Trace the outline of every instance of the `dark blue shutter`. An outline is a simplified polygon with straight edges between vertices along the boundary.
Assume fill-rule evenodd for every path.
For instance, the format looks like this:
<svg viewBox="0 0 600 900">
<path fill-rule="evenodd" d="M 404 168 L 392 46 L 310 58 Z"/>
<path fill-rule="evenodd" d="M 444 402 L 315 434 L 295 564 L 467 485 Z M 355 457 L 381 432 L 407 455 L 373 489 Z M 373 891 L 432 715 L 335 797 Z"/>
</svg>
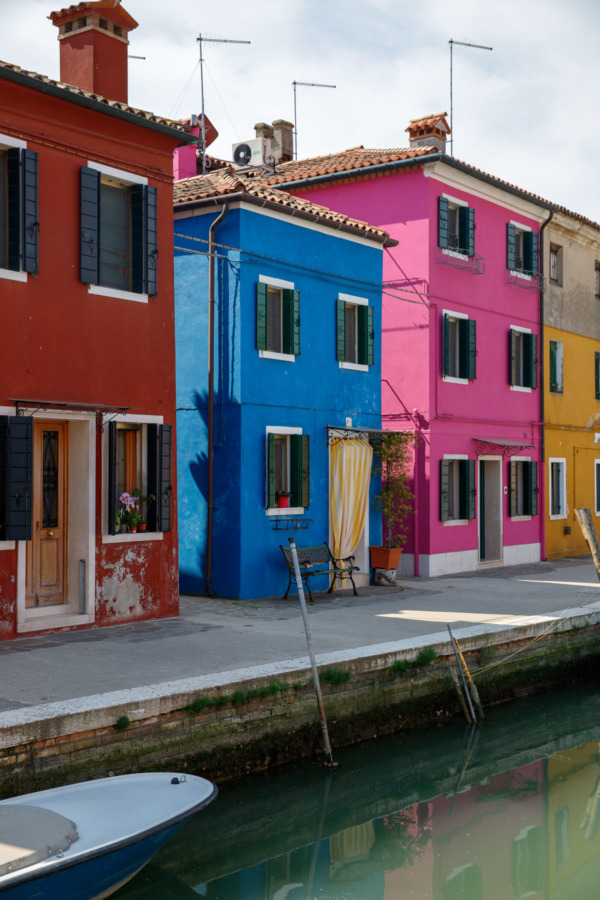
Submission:
<svg viewBox="0 0 600 900">
<path fill-rule="evenodd" d="M 445 197 L 441 196 L 438 199 L 438 245 L 442 248 L 448 248 L 449 244 L 449 202 Z"/>
<path fill-rule="evenodd" d="M 444 522 L 449 520 L 449 484 L 450 460 L 440 460 L 440 520 Z"/>
<path fill-rule="evenodd" d="M 267 285 L 259 281 L 256 286 L 256 348 L 259 350 L 267 350 Z"/>
<path fill-rule="evenodd" d="M 32 489 L 33 467 L 33 417 L 15 416 L 1 416 L 0 421 L 0 540 L 31 540 L 32 532 Z"/>
<path fill-rule="evenodd" d="M 172 466 L 172 429 L 170 425 L 164 425 L 148 424 L 147 429 L 148 461 L 148 493 L 154 494 L 156 498 L 155 502 L 151 504 L 148 510 L 149 528 L 154 531 L 167 532 L 171 530 Z"/>
<path fill-rule="evenodd" d="M 516 270 L 516 228 L 513 224 L 509 223 L 507 225 L 507 268 L 511 270 Z"/>
<path fill-rule="evenodd" d="M 98 284 L 99 276 L 99 245 L 100 197 L 100 171 L 82 166 L 81 171 L 81 231 L 80 254 L 80 279 L 83 283 L 92 284 Z"/>
<path fill-rule="evenodd" d="M 7 152 L 7 227 L 8 235 L 7 258 L 7 268 L 18 272 L 21 268 L 21 216 L 22 212 L 21 191 L 21 152 L 19 148 L 10 148 Z"/>
<path fill-rule="evenodd" d="M 148 184 L 145 188 L 146 245 L 146 288 L 145 292 L 150 296 L 156 296 L 158 292 L 157 272 L 158 270 L 158 236 L 157 229 L 158 225 L 157 206 L 157 188 Z"/>
<path fill-rule="evenodd" d="M 145 293 L 146 272 L 145 251 L 146 240 L 145 235 L 145 196 L 144 185 L 135 184 L 130 187 L 131 205 L 131 290 L 136 293 Z"/>
<path fill-rule="evenodd" d="M 22 267 L 25 272 L 34 273 L 39 272 L 38 247 L 39 217 L 38 210 L 38 153 L 25 149 L 22 152 L 22 252 L 23 258 Z"/>
<path fill-rule="evenodd" d="M 110 422 L 108 428 L 108 494 L 107 498 L 108 504 L 108 534 L 115 534 L 116 530 L 116 526 L 115 515 L 120 506 L 118 496 L 118 474 L 117 435 L 117 427 L 115 422 Z"/>
</svg>

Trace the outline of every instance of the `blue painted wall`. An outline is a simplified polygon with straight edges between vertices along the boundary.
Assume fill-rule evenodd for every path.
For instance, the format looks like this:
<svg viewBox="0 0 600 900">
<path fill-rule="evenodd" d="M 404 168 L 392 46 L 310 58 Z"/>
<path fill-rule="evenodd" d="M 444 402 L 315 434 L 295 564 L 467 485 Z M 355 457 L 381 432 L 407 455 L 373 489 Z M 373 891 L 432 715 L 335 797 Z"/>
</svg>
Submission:
<svg viewBox="0 0 600 900">
<path fill-rule="evenodd" d="M 264 214 L 247 207 L 231 211 L 217 229 L 215 340 L 215 409 L 213 589 L 218 596 L 240 598 L 283 595 L 287 584 L 287 571 L 279 548 L 292 535 L 299 546 L 329 541 L 329 460 L 326 425 L 344 426 L 350 416 L 354 427 L 381 428 L 381 247 L 351 240 L 338 231 L 304 227 L 300 221 Z M 205 592 L 207 449 L 208 329 L 208 228 L 219 211 L 175 220 L 175 232 L 193 239 L 175 237 L 175 300 L 177 379 L 177 434 L 180 585 L 182 593 Z M 275 517 L 266 515 L 266 426 L 300 427 L 310 438 L 310 506 L 302 518 L 312 522 L 308 530 L 275 530 Z M 261 358 L 256 347 L 256 284 L 260 275 L 290 281 L 300 293 L 301 351 L 293 362 Z M 366 373 L 340 369 L 336 357 L 336 302 L 339 293 L 365 297 L 374 309 L 375 363 Z M 370 511 L 370 543 L 381 543 L 380 515 Z M 324 577 L 313 584 L 317 590 L 328 586 Z"/>
</svg>

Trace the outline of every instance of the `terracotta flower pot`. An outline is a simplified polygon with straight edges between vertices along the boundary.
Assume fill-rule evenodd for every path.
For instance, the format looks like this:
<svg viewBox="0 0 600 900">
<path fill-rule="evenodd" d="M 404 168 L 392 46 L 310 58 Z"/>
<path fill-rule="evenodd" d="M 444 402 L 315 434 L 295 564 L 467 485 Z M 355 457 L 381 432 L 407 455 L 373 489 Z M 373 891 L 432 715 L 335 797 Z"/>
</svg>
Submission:
<svg viewBox="0 0 600 900">
<path fill-rule="evenodd" d="M 289 505 L 289 497 L 285 496 L 279 496 L 277 499 L 277 504 L 278 508 L 287 508 Z"/>
<path fill-rule="evenodd" d="M 137 531 L 140 532 L 145 532 L 147 529 L 147 524 L 148 523 L 144 522 L 143 523 L 139 523 L 137 526 Z"/>
<path fill-rule="evenodd" d="M 402 548 L 392 548 L 372 546 L 368 549 L 370 549 L 371 564 L 372 568 L 379 568 L 388 570 L 393 569 L 397 569 L 402 551 Z"/>
</svg>

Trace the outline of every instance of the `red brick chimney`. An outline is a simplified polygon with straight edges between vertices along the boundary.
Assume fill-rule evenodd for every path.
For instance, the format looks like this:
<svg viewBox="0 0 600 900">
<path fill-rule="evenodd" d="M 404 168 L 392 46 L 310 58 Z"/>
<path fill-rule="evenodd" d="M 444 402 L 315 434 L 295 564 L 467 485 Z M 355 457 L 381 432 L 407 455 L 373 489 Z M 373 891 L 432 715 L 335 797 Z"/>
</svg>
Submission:
<svg viewBox="0 0 600 900">
<path fill-rule="evenodd" d="M 409 141 L 410 147 L 421 146 L 433 146 L 442 153 L 446 153 L 446 139 L 448 134 L 450 134 L 450 128 L 446 118 L 447 113 L 433 114 L 416 119 L 410 120 L 409 126 L 406 130 L 409 135 Z"/>
<path fill-rule="evenodd" d="M 86 0 L 50 14 L 51 22 L 59 28 L 60 54 L 60 80 L 89 92 L 98 94 L 108 99 L 127 103 L 128 76 L 127 71 L 128 33 L 139 25 L 122 7 L 119 0 Z"/>
</svg>

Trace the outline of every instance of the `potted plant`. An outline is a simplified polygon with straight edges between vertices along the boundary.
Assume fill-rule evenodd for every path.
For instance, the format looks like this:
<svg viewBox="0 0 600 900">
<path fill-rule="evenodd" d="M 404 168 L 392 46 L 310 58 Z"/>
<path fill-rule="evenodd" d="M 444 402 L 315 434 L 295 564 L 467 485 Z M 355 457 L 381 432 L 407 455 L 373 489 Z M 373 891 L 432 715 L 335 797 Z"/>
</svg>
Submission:
<svg viewBox="0 0 600 900">
<path fill-rule="evenodd" d="M 137 488 L 133 491 L 133 496 L 138 499 L 140 508 L 140 520 L 137 524 L 137 530 L 144 533 L 147 529 L 147 517 L 149 505 L 157 499 L 153 493 L 143 497 Z"/>
<path fill-rule="evenodd" d="M 394 432 L 390 431 L 372 436 L 371 441 L 374 452 L 374 460 L 372 474 L 381 478 L 381 487 L 373 502 L 375 509 L 381 511 L 383 520 L 384 538 L 383 547 L 370 546 L 371 567 L 394 571 L 398 566 L 403 544 L 405 543 L 408 529 L 408 517 L 412 511 L 414 497 L 407 484 L 415 437 L 412 432 Z"/>
<path fill-rule="evenodd" d="M 291 495 L 291 492 L 286 490 L 277 490 L 275 493 L 278 508 L 287 508 L 289 505 L 289 499 Z"/>
<path fill-rule="evenodd" d="M 147 526 L 146 518 L 148 505 L 156 499 L 154 493 L 147 496 L 142 496 L 140 490 L 136 488 L 132 493 L 123 492 L 119 498 L 122 507 L 115 512 L 115 533 L 125 530 L 131 533 L 136 533 L 138 530 L 145 531 Z"/>
</svg>

